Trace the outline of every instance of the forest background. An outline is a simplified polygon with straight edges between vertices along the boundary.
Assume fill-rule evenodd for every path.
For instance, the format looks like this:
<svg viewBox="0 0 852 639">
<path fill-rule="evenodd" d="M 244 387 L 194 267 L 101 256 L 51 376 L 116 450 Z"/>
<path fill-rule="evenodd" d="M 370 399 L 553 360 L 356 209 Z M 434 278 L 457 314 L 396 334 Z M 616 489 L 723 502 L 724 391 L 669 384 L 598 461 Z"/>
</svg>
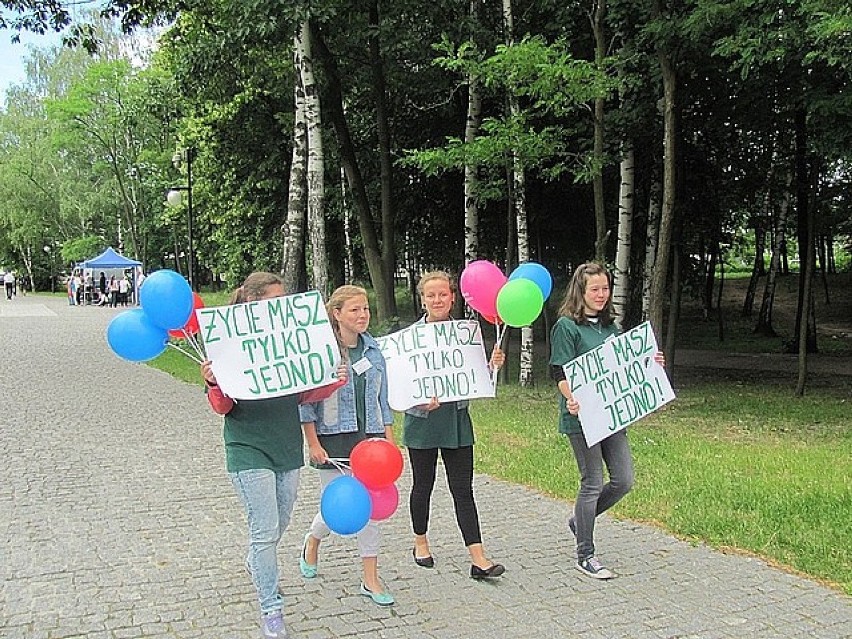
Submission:
<svg viewBox="0 0 852 639">
<path fill-rule="evenodd" d="M 510 379 L 523 386 L 476 407 L 481 469 L 568 498 L 577 482 L 553 427 L 553 395 L 543 376 L 548 328 L 569 272 L 588 258 L 607 262 L 616 274 L 614 297 L 625 327 L 650 318 L 677 376 L 679 358 L 708 359 L 705 350 L 675 357 L 675 345 L 798 353 L 798 375 L 769 375 L 752 359 L 745 374 L 682 376 L 677 404 L 635 431 L 634 443 L 643 483 L 619 514 L 660 522 L 676 533 L 754 552 L 850 589 L 849 387 L 838 374 L 808 376 L 807 355 L 819 350 L 845 363 L 852 349 L 849 319 L 852 8 L 834 0 L 710 0 L 626 2 L 331 0 L 309 2 L 110 0 L 84 14 L 80 2 L 3 0 L 1 25 L 16 30 L 59 30 L 73 46 L 30 51 L 27 80 L 9 90 L 0 117 L 0 265 L 25 275 L 37 290 L 59 289 L 74 264 L 112 246 L 152 269 L 174 268 L 216 300 L 253 270 L 282 271 L 292 291 L 361 281 L 371 289 L 377 334 L 409 321 L 419 307 L 413 285 L 422 270 L 442 267 L 458 274 L 472 258 L 492 259 L 508 272 L 521 261 L 535 260 L 553 272 L 556 292 L 541 319 L 510 342 Z"/>
</svg>

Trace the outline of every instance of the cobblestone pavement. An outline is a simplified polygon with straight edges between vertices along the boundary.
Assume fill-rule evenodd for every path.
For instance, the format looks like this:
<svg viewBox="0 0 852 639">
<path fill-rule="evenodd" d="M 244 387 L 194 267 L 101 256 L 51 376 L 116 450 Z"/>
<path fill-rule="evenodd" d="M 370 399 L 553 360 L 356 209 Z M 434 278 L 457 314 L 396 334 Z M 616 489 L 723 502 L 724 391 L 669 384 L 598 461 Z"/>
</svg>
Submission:
<svg viewBox="0 0 852 639">
<path fill-rule="evenodd" d="M 209 411 L 201 391 L 148 367 L 118 360 L 105 345 L 104 328 L 117 310 L 92 307 L 71 308 L 60 298 L 30 296 L 0 303 L 0 530 L 0 638 L 17 639 L 88 637 L 100 639 L 187 638 L 239 639 L 259 636 L 253 590 L 243 568 L 245 535 L 241 511 L 224 471 L 220 419 Z M 301 499 L 279 551 L 287 623 L 295 638 L 376 637 L 405 639 L 566 637 L 611 638 L 701 638 L 852 637 L 852 608 L 849 597 L 749 557 L 725 554 L 680 541 L 652 527 L 604 517 L 598 529 L 604 560 L 621 575 L 611 582 L 594 582 L 573 571 L 565 524 L 568 504 L 517 486 L 478 475 L 476 486 L 488 554 L 506 565 L 507 573 L 498 583 L 473 582 L 441 473 L 433 507 L 432 542 L 437 565 L 432 571 L 416 567 L 411 558 L 411 539 L 405 506 L 385 525 L 381 573 L 398 604 L 382 610 L 358 593 L 359 571 L 354 540 L 335 538 L 322 546 L 319 578 L 308 582 L 299 577 L 297 561 L 301 537 L 317 505 L 317 478 L 309 469 L 302 474 Z M 406 496 L 410 478 L 400 479 L 400 493 Z"/>
</svg>

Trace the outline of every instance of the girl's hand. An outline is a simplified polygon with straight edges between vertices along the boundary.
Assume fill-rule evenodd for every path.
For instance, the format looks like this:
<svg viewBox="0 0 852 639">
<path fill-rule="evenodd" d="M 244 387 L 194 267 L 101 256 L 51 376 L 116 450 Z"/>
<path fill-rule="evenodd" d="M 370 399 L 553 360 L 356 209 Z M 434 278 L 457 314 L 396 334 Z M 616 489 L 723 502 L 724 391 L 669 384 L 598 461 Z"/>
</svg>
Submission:
<svg viewBox="0 0 852 639">
<path fill-rule="evenodd" d="M 428 404 L 423 404 L 417 405 L 417 408 L 430 412 L 435 410 L 440 407 L 440 403 L 437 398 L 438 397 L 433 397 Z"/>
<path fill-rule="evenodd" d="M 310 461 L 319 464 L 323 464 L 328 463 L 328 457 L 327 453 L 321 445 L 317 444 L 309 447 L 309 455 Z"/>
<path fill-rule="evenodd" d="M 495 345 L 494 349 L 493 349 L 489 364 L 490 368 L 494 371 L 498 370 L 502 367 L 505 362 L 505 355 L 503 351 L 499 347 Z"/>
<path fill-rule="evenodd" d="M 578 415 L 580 408 L 579 402 L 575 398 L 571 397 L 571 398 L 566 399 L 566 403 L 568 411 L 570 414 L 575 416 Z"/>
<path fill-rule="evenodd" d="M 665 367 L 665 356 L 663 352 L 662 351 L 658 351 L 654 356 L 654 361 L 664 367 Z"/>
<path fill-rule="evenodd" d="M 347 383 L 348 379 L 348 366 L 344 361 L 336 368 L 336 378 L 337 382 L 344 386 Z"/>
<path fill-rule="evenodd" d="M 216 378 L 212 370 L 212 363 L 209 359 L 202 362 L 200 369 L 202 376 L 207 384 L 212 386 L 216 386 L 217 384 Z"/>
</svg>

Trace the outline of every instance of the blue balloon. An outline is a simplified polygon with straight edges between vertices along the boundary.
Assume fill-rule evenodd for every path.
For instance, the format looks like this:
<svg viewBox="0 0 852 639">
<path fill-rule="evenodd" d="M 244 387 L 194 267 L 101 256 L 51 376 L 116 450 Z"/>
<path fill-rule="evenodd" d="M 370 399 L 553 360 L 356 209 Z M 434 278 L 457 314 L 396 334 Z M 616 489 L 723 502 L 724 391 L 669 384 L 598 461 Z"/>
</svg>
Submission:
<svg viewBox="0 0 852 639">
<path fill-rule="evenodd" d="M 185 278 L 176 272 L 168 269 L 162 269 L 153 273 L 144 280 L 139 292 L 141 305 L 144 311 L 154 324 L 165 330 L 176 330 L 181 328 L 185 325 L 193 311 L 193 297 L 191 288 Z"/>
<path fill-rule="evenodd" d="M 540 264 L 533 262 L 525 262 L 520 264 L 509 276 L 509 280 L 521 279 L 527 279 L 533 281 L 541 291 L 544 300 L 547 300 L 552 290 L 552 278 L 548 270 Z"/>
<path fill-rule="evenodd" d="M 368 490 L 358 479 L 350 476 L 341 476 L 331 481 L 325 488 L 322 494 L 320 508 L 322 516 L 329 529 L 341 535 L 348 535 L 360 532 L 367 524 L 371 515 L 372 505 Z"/>
<path fill-rule="evenodd" d="M 167 347 L 168 335 L 166 330 L 154 325 L 142 309 L 134 309 L 118 314 L 112 319 L 107 328 L 106 338 L 108 344 L 115 354 L 124 359 L 135 362 L 146 361 L 154 358 L 161 354 Z"/>
</svg>

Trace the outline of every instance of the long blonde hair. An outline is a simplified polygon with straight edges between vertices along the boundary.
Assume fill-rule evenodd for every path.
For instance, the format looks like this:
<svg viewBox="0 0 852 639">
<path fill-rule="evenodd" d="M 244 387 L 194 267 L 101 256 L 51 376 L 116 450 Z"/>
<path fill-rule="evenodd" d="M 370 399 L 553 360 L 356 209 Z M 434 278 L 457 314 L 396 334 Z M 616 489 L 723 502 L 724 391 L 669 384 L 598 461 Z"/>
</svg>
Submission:
<svg viewBox="0 0 852 639">
<path fill-rule="evenodd" d="M 334 314 L 334 310 L 341 310 L 343 306 L 348 300 L 358 296 L 362 296 L 367 297 L 367 293 L 364 288 L 352 285 L 344 285 L 337 288 L 331 295 L 326 303 L 326 307 L 330 323 L 338 342 L 342 354 L 346 353 L 347 349 L 342 339 L 339 322 Z"/>
<path fill-rule="evenodd" d="M 257 300 L 263 297 L 267 289 L 271 286 L 279 285 L 283 287 L 283 281 L 280 276 L 270 272 L 257 271 L 250 274 L 245 280 L 242 285 L 235 290 L 232 295 L 230 300 L 230 304 L 239 304 L 251 301 Z"/>
<path fill-rule="evenodd" d="M 587 262 L 578 266 L 567 286 L 564 299 L 559 309 L 559 315 L 573 319 L 577 324 L 588 323 L 585 312 L 585 303 L 584 296 L 589 278 L 596 275 L 605 275 L 611 288 L 612 284 L 612 277 L 609 271 L 601 264 L 594 262 Z M 605 306 L 598 315 L 599 320 L 602 326 L 608 326 L 613 323 L 615 314 L 611 294 Z"/>
</svg>

